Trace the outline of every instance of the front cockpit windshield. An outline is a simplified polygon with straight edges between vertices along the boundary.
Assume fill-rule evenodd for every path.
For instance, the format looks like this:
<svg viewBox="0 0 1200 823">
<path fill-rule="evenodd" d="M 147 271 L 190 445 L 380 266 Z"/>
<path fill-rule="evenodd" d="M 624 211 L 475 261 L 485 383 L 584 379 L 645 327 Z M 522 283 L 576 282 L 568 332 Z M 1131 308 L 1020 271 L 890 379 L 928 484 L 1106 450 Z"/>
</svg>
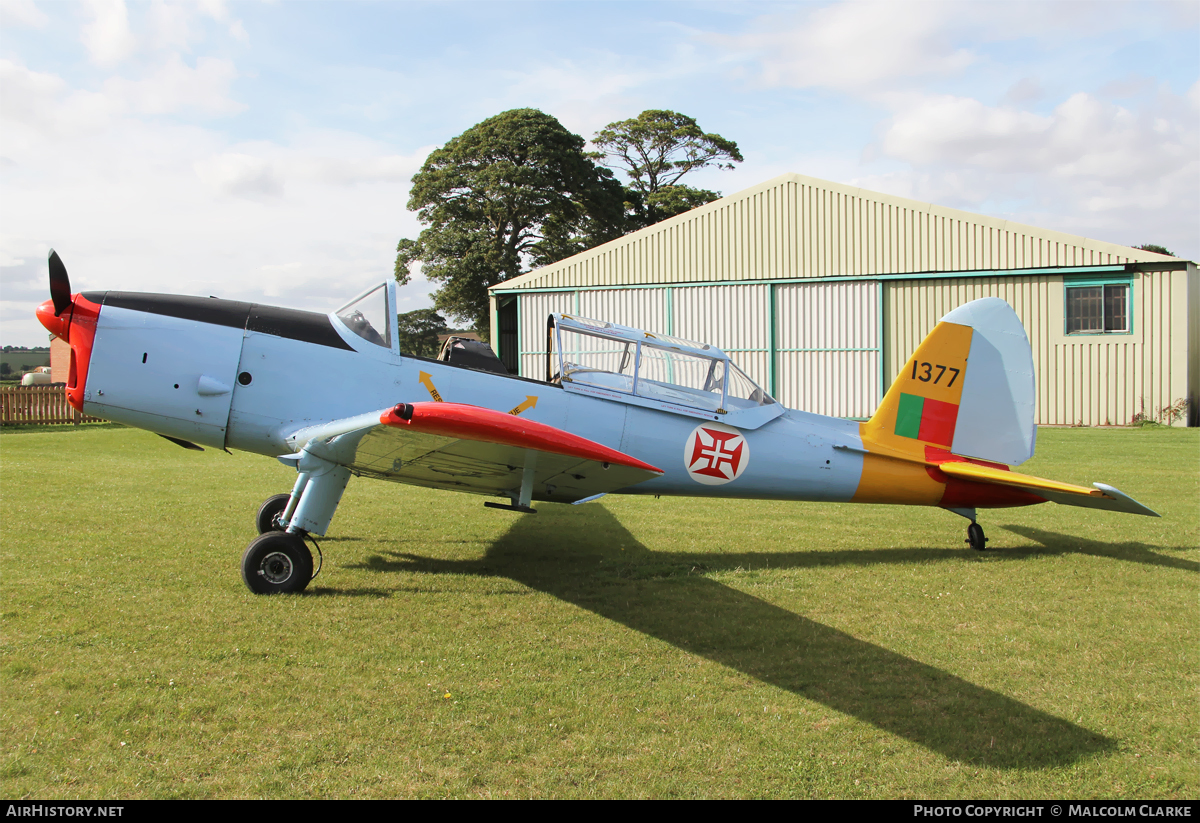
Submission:
<svg viewBox="0 0 1200 823">
<path fill-rule="evenodd" d="M 387 283 L 381 285 L 358 297 L 335 312 L 336 316 L 353 332 L 366 341 L 385 348 L 391 348 L 390 327 L 388 320 L 388 302 Z"/>
</svg>

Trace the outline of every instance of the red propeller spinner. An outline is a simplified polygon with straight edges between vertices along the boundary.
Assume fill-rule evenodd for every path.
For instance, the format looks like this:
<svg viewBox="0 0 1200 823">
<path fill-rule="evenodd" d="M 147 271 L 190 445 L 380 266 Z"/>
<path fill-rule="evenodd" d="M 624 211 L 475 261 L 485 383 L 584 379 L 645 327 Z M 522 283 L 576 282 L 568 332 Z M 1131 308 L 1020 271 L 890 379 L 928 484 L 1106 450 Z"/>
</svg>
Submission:
<svg viewBox="0 0 1200 823">
<path fill-rule="evenodd" d="M 66 393 L 69 402 L 76 409 L 82 412 L 84 391 L 100 306 L 86 299 L 80 294 L 71 295 L 69 279 L 64 265 L 55 251 L 51 249 L 49 259 L 50 299 L 39 305 L 36 311 L 37 318 L 46 329 L 69 344 L 71 353 Z"/>
</svg>

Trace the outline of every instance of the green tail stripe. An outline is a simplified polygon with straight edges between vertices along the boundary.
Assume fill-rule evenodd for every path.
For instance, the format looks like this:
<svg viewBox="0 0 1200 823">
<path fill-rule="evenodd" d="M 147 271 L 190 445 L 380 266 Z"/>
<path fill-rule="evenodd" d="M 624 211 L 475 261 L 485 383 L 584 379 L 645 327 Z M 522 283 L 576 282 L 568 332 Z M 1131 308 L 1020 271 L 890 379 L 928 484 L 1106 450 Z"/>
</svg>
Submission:
<svg viewBox="0 0 1200 823">
<path fill-rule="evenodd" d="M 896 435 L 919 440 L 919 435 L 922 417 L 924 398 L 919 396 L 902 393 L 899 401 L 895 430 Z"/>
</svg>

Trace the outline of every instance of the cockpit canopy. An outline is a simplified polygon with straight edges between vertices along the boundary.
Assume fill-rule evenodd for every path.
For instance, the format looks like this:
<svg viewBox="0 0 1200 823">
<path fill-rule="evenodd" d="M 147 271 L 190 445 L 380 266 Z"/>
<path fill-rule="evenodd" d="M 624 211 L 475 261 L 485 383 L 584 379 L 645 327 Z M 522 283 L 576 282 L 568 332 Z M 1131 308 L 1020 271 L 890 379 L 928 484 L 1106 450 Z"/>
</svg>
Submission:
<svg viewBox="0 0 1200 823">
<path fill-rule="evenodd" d="M 547 379 L 569 385 L 587 386 L 686 407 L 710 414 L 773 405 L 777 402 L 772 398 L 731 361 L 727 354 L 713 346 L 670 336 L 651 333 L 621 325 L 563 314 L 552 314 L 550 318 Z"/>
</svg>

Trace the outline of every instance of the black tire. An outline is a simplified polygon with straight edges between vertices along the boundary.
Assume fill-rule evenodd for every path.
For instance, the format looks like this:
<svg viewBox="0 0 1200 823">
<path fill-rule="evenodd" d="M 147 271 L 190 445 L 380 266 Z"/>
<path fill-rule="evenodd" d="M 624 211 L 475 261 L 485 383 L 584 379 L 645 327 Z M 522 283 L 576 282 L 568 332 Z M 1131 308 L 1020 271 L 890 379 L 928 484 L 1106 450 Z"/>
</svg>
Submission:
<svg viewBox="0 0 1200 823">
<path fill-rule="evenodd" d="M 313 560 L 311 552 L 300 536 L 283 532 L 271 532 L 260 535 L 251 542 L 243 555 L 241 569 L 244 582 L 251 591 L 257 594 L 297 593 L 303 591 L 313 577 Z"/>
<path fill-rule="evenodd" d="M 985 551 L 987 539 L 981 526 L 976 523 L 972 523 L 968 526 L 967 533 L 967 542 L 973 550 L 980 551 Z"/>
<path fill-rule="evenodd" d="M 256 516 L 256 527 L 259 534 L 264 534 L 271 531 L 283 532 L 284 528 L 278 519 L 285 510 L 290 499 L 290 494 L 278 494 L 267 499 L 260 507 Z"/>
</svg>

